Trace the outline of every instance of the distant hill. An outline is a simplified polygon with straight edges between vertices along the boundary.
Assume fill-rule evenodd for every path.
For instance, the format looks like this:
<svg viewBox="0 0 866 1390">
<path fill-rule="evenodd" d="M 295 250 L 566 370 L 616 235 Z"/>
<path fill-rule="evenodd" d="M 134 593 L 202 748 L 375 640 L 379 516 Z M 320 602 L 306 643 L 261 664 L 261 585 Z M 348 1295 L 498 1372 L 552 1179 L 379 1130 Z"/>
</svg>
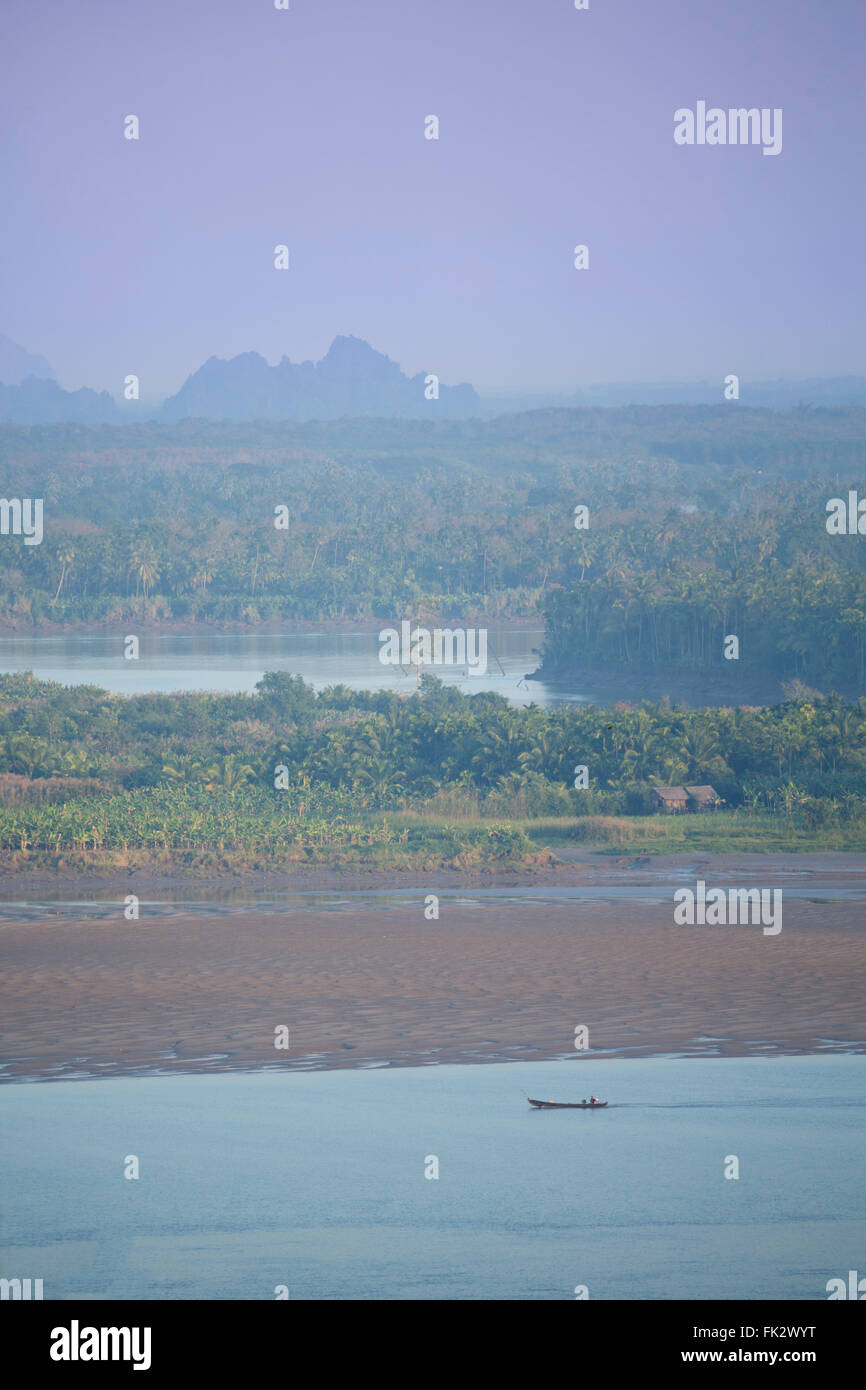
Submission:
<svg viewBox="0 0 866 1390">
<path fill-rule="evenodd" d="M 8 385 L 0 383 L 0 424 L 35 424 L 120 422 L 123 416 L 108 392 L 97 392 L 84 388 L 71 392 L 63 390 L 55 381 L 30 376 L 18 384 Z"/>
<path fill-rule="evenodd" d="M 477 416 L 480 410 L 479 397 L 471 385 L 446 386 L 440 383 L 438 399 L 428 400 L 425 395 L 426 372 L 408 378 L 396 363 L 359 338 L 338 336 L 320 362 L 292 363 L 286 356 L 273 368 L 259 353 L 249 352 L 228 360 L 213 357 L 189 377 L 180 390 L 163 404 L 163 419 L 191 418 L 242 420 L 320 420 L 367 416 L 441 419 Z"/>
<path fill-rule="evenodd" d="M 49 362 L 0 334 L 0 424 L 25 425 L 128 423 L 152 420 L 168 423 L 188 419 L 239 422 L 299 422 L 370 419 L 443 420 L 493 419 L 535 411 L 618 409 L 625 407 L 720 407 L 729 413 L 745 408 L 781 411 L 866 407 L 866 377 L 853 376 L 795 380 L 755 381 L 742 377 L 738 402 L 724 402 L 722 381 L 603 384 L 587 386 L 573 393 L 504 395 L 481 398 L 470 384 L 440 385 L 438 399 L 426 399 L 427 373 L 405 376 L 398 364 L 357 337 L 337 336 L 321 361 L 294 363 L 286 356 L 273 367 L 258 352 L 247 352 L 228 360 L 212 356 L 162 405 L 148 401 L 129 402 L 86 388 L 68 392 L 58 385 Z"/>
<path fill-rule="evenodd" d="M 31 353 L 17 343 L 0 333 L 0 383 L 11 386 L 16 385 L 29 377 L 45 379 L 54 379 L 55 373 L 50 365 L 44 357 Z"/>
</svg>

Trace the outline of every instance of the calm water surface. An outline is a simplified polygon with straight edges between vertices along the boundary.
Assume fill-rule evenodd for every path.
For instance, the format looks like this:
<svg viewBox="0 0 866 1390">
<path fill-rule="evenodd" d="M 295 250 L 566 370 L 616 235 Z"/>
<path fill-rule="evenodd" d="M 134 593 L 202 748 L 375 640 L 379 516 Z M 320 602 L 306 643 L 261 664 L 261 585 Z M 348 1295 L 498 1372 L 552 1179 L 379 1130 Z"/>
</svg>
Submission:
<svg viewBox="0 0 866 1390">
<path fill-rule="evenodd" d="M 139 660 L 126 660 L 123 655 L 123 633 L 0 638 L 0 673 L 31 670 L 40 678 L 68 684 L 95 684 L 120 694 L 161 691 L 204 690 L 219 692 L 251 691 L 266 671 L 283 670 L 299 674 L 317 689 L 341 683 L 358 690 L 392 689 L 407 694 L 416 688 L 417 673 L 379 663 L 378 630 L 369 632 L 141 634 Z M 470 694 L 483 690 L 497 691 L 515 704 L 568 702 L 585 698 L 566 687 L 559 689 L 523 679 L 539 665 L 537 651 L 543 640 L 543 629 L 523 630 L 489 628 L 488 633 L 488 668 L 485 676 L 467 676 L 466 667 L 436 667 L 438 677 Z"/>
<path fill-rule="evenodd" d="M 866 1266 L 866 1221 L 862 1200 L 866 1107 L 866 1061 L 855 1056 L 730 1060 L 610 1060 L 293 1074 L 264 1073 L 15 1085 L 0 1088 L 4 1276 L 43 1277 L 46 1298 L 272 1299 L 282 1283 L 294 1299 L 571 1299 L 581 1283 L 593 1299 L 826 1299 L 826 1280 Z M 576 1100 L 594 1090 L 611 1101 L 604 1112 L 533 1112 L 524 1095 Z M 124 1159 L 139 1156 L 140 1180 L 123 1179 Z M 739 1180 L 722 1175 L 729 1155 L 739 1158 Z M 438 1158 L 438 1181 L 423 1176 L 430 1156 Z"/>
<path fill-rule="evenodd" d="M 393 690 L 409 695 L 417 686 L 416 672 L 379 663 L 378 627 L 366 632 L 200 632 L 182 634 L 153 631 L 140 634 L 140 658 L 135 661 L 123 659 L 123 629 L 114 633 L 0 637 L 0 673 L 31 670 L 40 678 L 68 684 L 94 684 L 121 694 L 205 690 L 215 692 L 251 691 L 266 671 L 283 670 L 300 675 L 317 689 L 341 683 L 358 690 Z M 666 696 L 689 706 L 774 703 L 784 697 L 778 679 L 751 675 L 741 681 L 712 668 L 687 674 L 586 671 L 554 682 L 526 679 L 539 668 L 538 654 L 544 636 L 542 628 L 488 627 L 488 666 L 485 676 L 470 676 L 464 666 L 430 668 L 447 684 L 458 686 L 465 694 L 494 690 L 515 705 L 534 703 L 546 707 L 574 703 L 593 703 L 608 707 L 620 700 L 636 703 Z"/>
<path fill-rule="evenodd" d="M 152 889 L 138 899 L 142 919 L 201 914 L 209 918 L 238 912 L 283 915 L 313 910 L 354 912 L 361 909 L 417 911 L 424 897 L 421 888 L 284 891 L 197 883 L 186 887 L 178 884 L 164 890 Z M 503 906 L 561 904 L 587 907 L 604 902 L 659 906 L 672 904 L 672 885 L 695 880 L 695 876 L 709 873 L 713 887 L 729 888 L 767 879 L 766 867 L 738 865 L 735 884 L 729 881 L 730 873 L 709 870 L 704 866 L 685 865 L 656 870 L 640 868 L 640 883 L 611 882 L 602 884 L 509 886 L 459 888 L 437 887 L 438 897 L 466 908 L 495 912 Z M 79 889 L 58 890 L 48 901 L 40 893 L 25 897 L 8 895 L 0 904 L 0 921 L 42 920 L 53 915 L 69 919 L 115 921 L 118 913 L 118 896 L 106 897 L 98 890 Z M 817 905 L 866 903 L 866 872 L 858 866 L 845 866 L 845 884 L 798 884 L 795 871 L 773 869 L 774 884 L 782 883 L 785 900 L 805 901 Z M 618 866 L 612 866 L 611 873 L 623 872 Z"/>
</svg>

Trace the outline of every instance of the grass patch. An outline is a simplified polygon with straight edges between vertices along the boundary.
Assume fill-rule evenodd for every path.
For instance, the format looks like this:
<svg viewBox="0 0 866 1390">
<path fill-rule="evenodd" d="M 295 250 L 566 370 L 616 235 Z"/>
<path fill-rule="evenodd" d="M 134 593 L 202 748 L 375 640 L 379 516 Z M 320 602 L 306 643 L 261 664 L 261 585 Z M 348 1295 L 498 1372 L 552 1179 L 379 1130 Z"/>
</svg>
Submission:
<svg viewBox="0 0 866 1390">
<path fill-rule="evenodd" d="M 593 815 L 577 817 L 513 817 L 495 823 L 526 837 L 531 845 L 550 848 L 578 843 L 597 845 L 620 845 L 632 842 L 641 823 L 638 818 Z M 439 813 L 402 811 L 385 814 L 385 822 L 398 833 L 409 829 L 421 838 L 428 836 L 434 839 L 444 833 L 446 828 L 453 833 L 482 835 L 490 830 L 492 823 L 488 817 L 463 815 L 445 820 Z M 652 834 L 653 818 L 645 818 L 648 823 L 645 833 Z"/>
<path fill-rule="evenodd" d="M 708 854 L 854 852 L 866 851 L 866 826 L 856 821 L 829 827 L 803 827 L 782 816 L 758 812 L 751 814 L 734 811 L 688 816 L 664 816 L 636 817 L 628 823 L 634 828 L 629 847 L 637 853 L 652 855 L 674 855 L 699 852 Z M 614 853 L 615 849 L 602 847 L 601 853 Z"/>
</svg>

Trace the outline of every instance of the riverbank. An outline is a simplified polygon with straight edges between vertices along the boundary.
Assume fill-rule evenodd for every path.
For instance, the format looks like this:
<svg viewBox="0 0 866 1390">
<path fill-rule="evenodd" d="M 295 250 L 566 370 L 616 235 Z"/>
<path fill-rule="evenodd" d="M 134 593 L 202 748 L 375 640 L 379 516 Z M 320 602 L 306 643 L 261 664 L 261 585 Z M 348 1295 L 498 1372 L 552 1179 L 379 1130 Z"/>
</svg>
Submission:
<svg viewBox="0 0 866 1390">
<path fill-rule="evenodd" d="M 716 667 L 664 666 L 657 669 L 643 667 L 638 669 L 622 665 L 574 664 L 558 667 L 542 661 L 538 668 L 526 677 L 527 681 L 544 686 L 555 696 L 557 691 L 580 688 L 582 700 L 609 709 L 622 702 L 637 707 L 643 701 L 659 702 L 665 699 L 682 708 L 742 707 L 766 707 L 786 702 L 794 697 L 784 688 L 791 683 L 781 676 L 726 661 Z M 866 692 L 866 685 L 856 679 L 846 682 L 838 680 L 819 683 L 823 697 L 835 694 L 847 700 L 856 700 Z"/>
<path fill-rule="evenodd" d="M 53 834 L 42 824 L 42 842 L 35 841 L 23 813 L 26 805 L 5 816 L 0 808 L 0 884 L 7 895 L 18 887 L 28 897 L 38 884 L 73 886 L 143 883 L 152 885 L 208 883 L 254 885 L 399 883 L 432 876 L 450 882 L 532 882 L 546 875 L 559 883 L 570 862 L 591 856 L 662 861 L 678 855 L 711 856 L 716 860 L 755 856 L 766 863 L 775 856 L 851 856 L 866 852 L 866 824 L 859 820 L 842 824 L 807 827 L 785 816 L 740 811 L 678 816 L 481 817 L 394 811 L 357 813 L 353 821 L 314 835 L 299 821 L 292 835 L 240 849 L 233 841 L 227 820 L 223 825 L 225 840 L 202 838 L 196 846 L 132 844 L 122 848 L 105 844 L 92 828 L 52 846 Z M 54 816 L 59 825 L 64 812 L 61 806 Z M 46 818 L 34 815 L 33 827 Z"/>
<path fill-rule="evenodd" d="M 67 620 L 60 622 L 42 619 L 37 622 L 21 620 L 11 622 L 6 618 L 0 620 L 0 638 L 30 638 L 60 636 L 81 637 L 115 635 L 132 620 L 138 633 L 208 637 L 217 634 L 281 634 L 288 635 L 342 634 L 377 635 L 384 628 L 393 626 L 396 620 L 393 612 L 379 617 L 306 619 L 298 617 L 275 618 L 266 620 L 222 619 L 212 621 L 144 616 L 138 613 L 123 612 L 99 622 Z M 542 631 L 539 614 L 532 611 L 517 615 L 501 614 L 489 615 L 473 608 L 442 614 L 443 625 L 464 624 L 486 626 L 502 631 Z"/>
<path fill-rule="evenodd" d="M 124 896 L 133 877 L 137 880 L 137 892 L 166 898 L 176 893 L 198 900 L 226 899 L 237 892 L 247 901 L 266 893 L 418 891 L 529 888 L 541 884 L 560 890 L 575 887 L 638 887 L 681 879 L 684 874 L 718 873 L 749 882 L 759 879 L 778 884 L 804 884 L 815 888 L 866 885 L 866 854 L 834 851 L 796 854 L 770 851 L 714 853 L 704 845 L 687 854 L 636 855 L 629 847 L 614 854 L 599 846 L 577 845 L 559 848 L 554 864 L 488 865 L 469 870 L 446 866 L 425 870 L 416 865 L 399 870 L 366 864 L 338 868 L 328 863 L 272 867 L 231 873 L 175 871 L 168 865 L 95 872 L 92 867 L 49 869 L 10 863 L 11 856 L 0 857 L 0 882 L 5 905 L 0 910 L 7 918 L 14 903 L 60 901 L 74 896 L 77 901 L 103 900 L 108 893 Z"/>
<path fill-rule="evenodd" d="M 866 861 L 862 856 L 829 855 L 810 858 L 734 857 L 614 864 L 592 857 L 566 865 L 553 890 L 539 876 L 518 886 L 513 875 L 488 892 L 465 880 L 418 874 L 396 894 L 366 880 L 358 897 L 341 876 L 321 875 L 313 888 L 292 884 L 296 897 L 257 903 L 253 899 L 189 902 L 145 882 L 112 891 L 102 882 L 92 916 L 43 897 L 0 925 L 4 958 L 2 1076 L 12 1080 L 247 1070 L 269 1067 L 297 1070 L 548 1059 L 574 1054 L 575 1027 L 586 1026 L 594 1055 L 730 1056 L 866 1051 L 866 1002 L 852 984 L 866 969 L 863 893 Z M 769 937 L 756 925 L 682 927 L 673 922 L 673 892 L 699 878 L 716 885 L 782 887 L 784 929 Z M 124 898 L 133 890 L 141 902 L 138 921 L 124 918 Z M 289 1029 L 287 1050 L 274 1045 L 281 1028 Z M 438 896 L 438 917 L 431 917 L 430 895 Z"/>
</svg>

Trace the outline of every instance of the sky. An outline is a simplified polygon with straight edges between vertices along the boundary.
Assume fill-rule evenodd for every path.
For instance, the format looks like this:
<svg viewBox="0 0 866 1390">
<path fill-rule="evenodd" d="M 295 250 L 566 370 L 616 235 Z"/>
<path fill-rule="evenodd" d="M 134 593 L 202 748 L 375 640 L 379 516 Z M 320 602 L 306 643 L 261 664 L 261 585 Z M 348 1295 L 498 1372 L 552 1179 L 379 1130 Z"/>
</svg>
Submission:
<svg viewBox="0 0 866 1390">
<path fill-rule="evenodd" d="M 482 394 L 568 392 L 592 383 L 866 375 L 866 278 L 863 267 L 866 4 L 863 0 L 593 0 L 580 12 L 571 0 L 291 0 L 287 11 L 268 0 L 39 0 L 4 0 L 0 22 L 0 175 L 0 331 L 51 362 L 62 385 L 121 391 L 126 374 L 138 374 L 144 400 L 173 392 L 206 358 L 256 350 L 270 361 L 320 359 L 336 334 L 361 336 L 411 373 L 433 371 L 448 385 L 470 380 Z M 676 145 L 674 111 L 719 106 L 782 109 L 782 150 L 768 157 L 758 145 Z M 289 270 L 274 269 L 274 247 L 289 246 Z M 140 140 L 123 138 L 126 116 L 139 117 Z M 577 244 L 589 247 L 589 269 L 573 268 Z M 424 138 L 428 115 L 439 118 L 439 140 Z"/>
</svg>

